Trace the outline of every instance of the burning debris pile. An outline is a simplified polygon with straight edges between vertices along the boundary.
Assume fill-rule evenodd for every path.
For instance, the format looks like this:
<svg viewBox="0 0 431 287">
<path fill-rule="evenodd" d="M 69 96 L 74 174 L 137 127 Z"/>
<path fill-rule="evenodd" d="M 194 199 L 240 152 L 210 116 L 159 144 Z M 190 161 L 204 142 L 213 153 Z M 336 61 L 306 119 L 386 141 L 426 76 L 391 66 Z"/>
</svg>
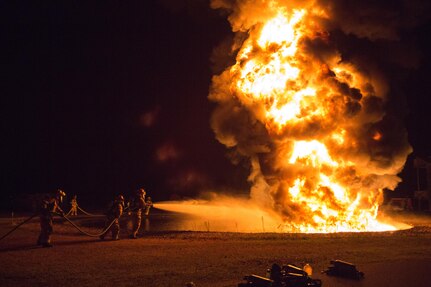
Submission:
<svg viewBox="0 0 431 287">
<path fill-rule="evenodd" d="M 246 159 L 250 164 L 251 198 L 263 208 L 274 211 L 283 222 L 282 231 L 291 232 L 325 232 L 390 230 L 395 228 L 377 221 L 378 208 L 382 202 L 384 189 L 393 190 L 401 180 L 397 175 L 402 169 L 411 150 L 405 130 L 400 124 L 401 120 L 385 110 L 391 92 L 388 83 L 376 64 L 363 55 L 344 49 L 342 44 L 348 37 L 365 39 L 369 42 L 381 39 L 393 39 L 396 35 L 387 22 L 389 14 L 382 14 L 382 23 L 377 23 L 371 10 L 361 9 L 360 4 L 346 4 L 342 1 L 233 0 L 212 0 L 212 8 L 227 10 L 235 36 L 230 53 L 235 56 L 235 63 L 213 78 L 209 99 L 217 103 L 211 123 L 218 140 L 235 154 L 235 159 Z M 356 12 L 371 14 L 365 24 L 357 17 Z"/>
</svg>

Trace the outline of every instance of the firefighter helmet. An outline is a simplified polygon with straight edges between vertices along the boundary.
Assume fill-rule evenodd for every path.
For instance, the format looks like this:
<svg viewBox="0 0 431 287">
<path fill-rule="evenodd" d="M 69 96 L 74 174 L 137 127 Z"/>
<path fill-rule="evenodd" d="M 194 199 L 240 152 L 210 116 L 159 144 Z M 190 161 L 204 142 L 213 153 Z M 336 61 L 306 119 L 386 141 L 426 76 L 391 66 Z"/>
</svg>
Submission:
<svg viewBox="0 0 431 287">
<path fill-rule="evenodd" d="M 63 190 L 59 189 L 58 188 L 55 194 L 57 195 L 55 195 L 60 203 L 64 202 L 63 201 L 63 199 L 66 195 L 66 194 Z"/>
<path fill-rule="evenodd" d="M 57 189 L 57 192 L 56 192 L 58 196 L 65 197 L 66 195 L 66 194 L 63 190 L 59 189 Z"/>
</svg>

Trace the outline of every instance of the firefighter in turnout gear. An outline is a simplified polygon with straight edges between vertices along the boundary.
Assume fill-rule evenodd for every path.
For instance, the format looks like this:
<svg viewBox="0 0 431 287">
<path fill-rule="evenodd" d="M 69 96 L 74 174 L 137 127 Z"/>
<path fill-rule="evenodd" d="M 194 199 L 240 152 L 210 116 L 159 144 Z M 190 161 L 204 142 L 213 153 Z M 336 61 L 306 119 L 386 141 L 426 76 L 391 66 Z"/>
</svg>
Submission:
<svg viewBox="0 0 431 287">
<path fill-rule="evenodd" d="M 153 203 L 151 197 L 147 197 L 147 198 L 145 202 L 145 216 L 148 216 L 151 208 L 153 205 Z"/>
<path fill-rule="evenodd" d="M 74 195 L 70 202 L 71 206 L 70 215 L 73 216 L 77 216 L 77 207 L 78 209 L 77 197 L 78 196 Z"/>
<path fill-rule="evenodd" d="M 39 211 L 40 225 L 41 229 L 40 234 L 38 238 L 37 245 L 40 245 L 44 247 L 52 247 L 51 240 L 51 236 L 53 232 L 53 215 L 57 213 L 63 216 L 64 214 L 63 210 L 59 206 L 63 199 L 66 195 L 62 190 L 58 189 L 55 193 L 50 194 L 44 197 L 44 198 L 40 204 Z"/>
<path fill-rule="evenodd" d="M 130 211 L 132 214 L 133 225 L 132 232 L 129 237 L 133 239 L 136 239 L 140 226 L 141 226 L 142 214 L 145 208 L 145 197 L 146 193 L 144 189 L 142 188 L 137 190 L 135 196 L 130 204 Z"/>
<path fill-rule="evenodd" d="M 115 240 L 119 240 L 120 227 L 119 220 L 123 212 L 124 206 L 124 198 L 122 195 L 118 195 L 115 199 L 113 203 L 107 213 L 107 220 L 104 229 L 108 228 L 108 226 L 112 223 L 111 227 L 103 234 L 100 237 L 101 240 L 104 240 L 105 237 L 108 232 L 111 231 L 112 239 Z"/>
</svg>

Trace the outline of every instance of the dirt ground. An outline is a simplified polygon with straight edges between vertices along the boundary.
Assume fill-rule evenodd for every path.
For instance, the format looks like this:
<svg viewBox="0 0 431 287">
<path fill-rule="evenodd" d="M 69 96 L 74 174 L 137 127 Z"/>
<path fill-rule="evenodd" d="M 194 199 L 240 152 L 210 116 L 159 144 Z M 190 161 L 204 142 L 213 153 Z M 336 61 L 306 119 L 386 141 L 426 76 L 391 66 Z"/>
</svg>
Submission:
<svg viewBox="0 0 431 287">
<path fill-rule="evenodd" d="M 415 217 L 411 216 L 404 220 L 414 225 L 412 229 L 393 232 L 364 233 L 314 234 L 286 234 L 264 233 L 256 234 L 234 233 L 170 231 L 147 232 L 138 240 L 127 239 L 127 233 L 122 232 L 122 241 L 100 241 L 96 238 L 87 237 L 80 234 L 67 223 L 55 222 L 54 248 L 42 248 L 34 246 L 38 233 L 38 223 L 37 219 L 23 226 L 0 242 L 0 286 L 164 286 L 184 286 L 188 282 L 193 282 L 198 286 L 236 286 L 243 281 L 243 277 L 250 274 L 265 275 L 265 270 L 274 263 L 301 265 L 308 262 L 313 268 L 312 279 L 320 278 L 323 282 L 322 286 L 401 287 L 407 286 L 418 287 L 431 287 L 431 218 L 427 216 Z M 365 273 L 365 278 L 359 281 L 328 276 L 320 272 L 327 269 L 334 258 L 354 263 L 358 270 Z M 0 221 L 0 236 L 12 228 L 11 220 L 3 217 Z"/>
</svg>

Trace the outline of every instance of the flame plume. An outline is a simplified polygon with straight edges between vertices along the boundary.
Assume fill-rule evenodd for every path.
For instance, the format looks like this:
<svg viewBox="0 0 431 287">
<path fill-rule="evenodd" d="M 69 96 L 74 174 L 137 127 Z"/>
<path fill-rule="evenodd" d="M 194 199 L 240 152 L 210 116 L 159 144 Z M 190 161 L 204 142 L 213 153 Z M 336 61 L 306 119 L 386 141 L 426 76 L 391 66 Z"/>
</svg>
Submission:
<svg viewBox="0 0 431 287">
<path fill-rule="evenodd" d="M 231 1 L 213 0 L 212 8 L 224 8 L 231 11 L 229 20 L 237 37 L 232 49 L 236 54 L 236 62 L 219 75 L 214 76 L 209 98 L 219 104 L 212 117 L 212 126 L 219 141 L 235 151 L 239 156 L 249 158 L 251 165 L 251 198 L 265 208 L 275 211 L 283 221 L 283 232 L 323 232 L 392 230 L 396 228 L 377 221 L 378 207 L 383 202 L 383 189 L 394 189 L 401 179 L 397 175 L 401 170 L 411 149 L 407 142 L 404 128 L 399 131 L 398 145 L 394 146 L 392 141 L 395 137 L 384 111 L 388 87 L 375 70 L 345 59 L 331 37 L 330 28 L 333 24 L 331 5 L 319 5 L 319 1 Z"/>
</svg>

